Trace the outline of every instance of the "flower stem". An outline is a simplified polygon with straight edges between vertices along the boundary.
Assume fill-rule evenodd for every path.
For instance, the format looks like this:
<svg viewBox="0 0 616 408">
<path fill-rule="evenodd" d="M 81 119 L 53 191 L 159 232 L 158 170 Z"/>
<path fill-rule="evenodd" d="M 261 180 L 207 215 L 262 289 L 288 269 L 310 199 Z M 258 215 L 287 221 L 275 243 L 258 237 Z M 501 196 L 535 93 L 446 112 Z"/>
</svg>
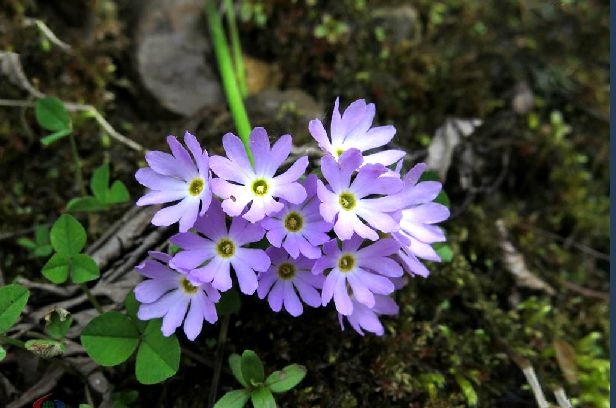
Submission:
<svg viewBox="0 0 616 408">
<path fill-rule="evenodd" d="M 227 334 L 229 326 L 230 320 L 230 314 L 224 314 L 220 329 L 217 347 L 215 353 L 215 362 L 213 375 L 210 387 L 208 402 L 208 407 L 213 407 L 215 403 L 216 399 L 218 384 L 222 368 L 223 358 L 223 348 L 227 338 Z"/>
<path fill-rule="evenodd" d="M 75 174 L 77 182 L 79 185 L 82 196 L 84 196 L 87 194 L 86 189 L 83 178 L 82 171 L 82 165 L 73 133 L 72 132 L 68 135 L 70 142 L 71 147 L 71 151 L 73 158 L 74 163 L 75 161 Z"/>
<path fill-rule="evenodd" d="M 251 164 L 254 164 L 253 156 L 249 146 L 249 135 L 251 130 L 251 126 L 246 111 L 241 93 L 237 83 L 227 41 L 223 29 L 220 15 L 216 7 L 215 0 L 205 0 L 204 6 L 207 17 L 214 49 L 227 100 L 239 135 L 244 145 Z"/>
<path fill-rule="evenodd" d="M 103 310 L 100 304 L 93 295 L 89 289 L 85 284 L 80 284 L 80 286 L 83 291 L 90 302 L 95 308 L 99 314 L 103 314 Z"/>
<path fill-rule="evenodd" d="M 25 343 L 19 340 L 10 337 L 5 335 L 0 335 L 0 343 L 4 343 L 8 344 L 25 349 Z"/>
<path fill-rule="evenodd" d="M 232 0 L 224 0 L 224 2 L 226 13 L 226 18 L 229 30 L 231 44 L 231 48 L 237 83 L 242 97 L 245 98 L 248 92 L 245 74 L 241 45 L 239 38 L 238 30 L 236 22 L 235 11 Z"/>
</svg>

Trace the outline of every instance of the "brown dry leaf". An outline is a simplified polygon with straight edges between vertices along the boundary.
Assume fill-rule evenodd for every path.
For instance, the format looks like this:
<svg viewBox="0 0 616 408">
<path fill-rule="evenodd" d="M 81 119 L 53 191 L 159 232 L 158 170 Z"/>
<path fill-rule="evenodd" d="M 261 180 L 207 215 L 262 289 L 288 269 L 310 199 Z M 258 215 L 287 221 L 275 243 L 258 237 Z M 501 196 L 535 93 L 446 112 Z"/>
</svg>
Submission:
<svg viewBox="0 0 616 408">
<path fill-rule="evenodd" d="M 567 342 L 560 339 L 553 340 L 553 346 L 555 350 L 556 359 L 562 373 L 569 384 L 576 384 L 578 380 L 578 373 L 575 352 L 574 348 Z"/>
</svg>

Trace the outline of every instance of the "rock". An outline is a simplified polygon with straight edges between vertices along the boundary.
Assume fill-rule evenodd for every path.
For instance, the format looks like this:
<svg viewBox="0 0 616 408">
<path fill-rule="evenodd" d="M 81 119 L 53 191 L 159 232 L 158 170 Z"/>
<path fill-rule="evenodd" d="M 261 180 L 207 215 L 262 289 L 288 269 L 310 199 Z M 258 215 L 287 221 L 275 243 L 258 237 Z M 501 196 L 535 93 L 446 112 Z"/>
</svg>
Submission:
<svg viewBox="0 0 616 408">
<path fill-rule="evenodd" d="M 224 103 L 224 94 L 214 69 L 216 65 L 208 38 L 208 28 L 202 10 L 203 0 L 152 0 L 140 2 L 140 10 L 136 12 L 135 51 L 136 67 L 142 84 L 164 108 L 177 114 L 189 116 L 203 108 Z"/>
</svg>

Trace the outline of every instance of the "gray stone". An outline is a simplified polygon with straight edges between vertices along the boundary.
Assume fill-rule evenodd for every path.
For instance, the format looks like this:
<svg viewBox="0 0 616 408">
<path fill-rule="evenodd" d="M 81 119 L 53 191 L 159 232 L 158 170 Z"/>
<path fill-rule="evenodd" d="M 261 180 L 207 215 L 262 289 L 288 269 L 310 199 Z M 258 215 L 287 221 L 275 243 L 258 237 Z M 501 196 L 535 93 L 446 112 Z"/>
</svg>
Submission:
<svg viewBox="0 0 616 408">
<path fill-rule="evenodd" d="M 203 108 L 224 103 L 223 91 L 213 68 L 217 62 L 206 60 L 211 50 L 208 38 L 208 28 L 202 11 L 203 0 L 152 0 L 143 2 L 137 16 L 135 36 L 137 70 L 143 85 L 159 102 L 163 107 L 177 114 L 189 116 Z"/>
</svg>

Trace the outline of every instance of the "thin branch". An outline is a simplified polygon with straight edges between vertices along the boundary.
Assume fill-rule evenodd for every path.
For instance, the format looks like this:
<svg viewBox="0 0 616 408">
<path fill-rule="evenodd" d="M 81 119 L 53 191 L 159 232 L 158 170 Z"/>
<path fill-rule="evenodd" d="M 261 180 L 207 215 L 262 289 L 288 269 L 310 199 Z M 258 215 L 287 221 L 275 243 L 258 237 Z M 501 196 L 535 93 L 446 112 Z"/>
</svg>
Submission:
<svg viewBox="0 0 616 408">
<path fill-rule="evenodd" d="M 64 51 L 70 54 L 72 53 L 72 49 L 70 45 L 66 43 L 59 39 L 43 21 L 35 18 L 24 17 L 24 26 L 36 26 L 43 35 L 52 43 L 60 48 Z"/>
</svg>

